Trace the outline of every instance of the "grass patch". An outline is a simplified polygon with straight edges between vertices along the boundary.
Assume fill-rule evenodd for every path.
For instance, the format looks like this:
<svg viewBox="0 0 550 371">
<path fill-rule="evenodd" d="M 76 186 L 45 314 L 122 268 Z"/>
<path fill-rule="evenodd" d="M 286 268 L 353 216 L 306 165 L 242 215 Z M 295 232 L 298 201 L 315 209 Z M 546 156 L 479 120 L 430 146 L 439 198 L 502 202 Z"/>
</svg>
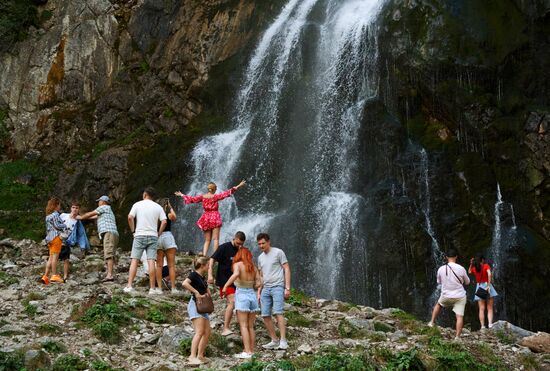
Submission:
<svg viewBox="0 0 550 371">
<path fill-rule="evenodd" d="M 376 331 L 385 332 L 393 332 L 394 330 L 395 329 L 391 326 L 383 322 L 379 321 L 375 321 L 373 322 L 374 326 L 374 330 Z"/>
<path fill-rule="evenodd" d="M 0 287 L 7 287 L 11 285 L 19 283 L 19 282 L 18 278 L 3 271 L 0 271 Z"/>
<path fill-rule="evenodd" d="M 495 334 L 497 338 L 501 343 L 505 344 L 510 345 L 515 343 L 514 338 L 506 331 L 502 330 L 498 330 Z"/>
<path fill-rule="evenodd" d="M 26 313 L 29 318 L 34 318 L 37 312 L 37 307 L 31 304 L 28 303 L 24 305 L 24 312 Z"/>
<path fill-rule="evenodd" d="M 308 304 L 311 300 L 311 297 L 307 296 L 304 292 L 294 289 L 291 289 L 290 298 L 286 301 L 290 304 L 296 306 L 304 306 Z"/>
<path fill-rule="evenodd" d="M 54 341 L 50 341 L 48 340 L 42 344 L 42 348 L 49 353 L 54 354 L 61 353 L 65 353 L 67 352 L 67 348 L 61 343 Z"/>
<path fill-rule="evenodd" d="M 91 362 L 90 367 L 91 365 L 91 370 L 96 371 L 111 371 L 124 370 L 119 368 L 117 369 L 113 368 L 110 364 L 104 361 L 100 360 L 95 360 Z"/>
<path fill-rule="evenodd" d="M 96 336 L 102 340 L 109 344 L 115 344 L 119 342 L 121 338 L 121 335 L 119 327 L 117 323 L 108 320 L 95 324 L 93 327 L 93 331 Z"/>
<path fill-rule="evenodd" d="M 36 327 L 36 331 L 41 335 L 58 335 L 62 333 L 62 329 L 60 326 L 46 323 L 42 323 Z"/>
<path fill-rule="evenodd" d="M 15 352 L 0 352 L 0 370 L 4 371 L 4 370 L 8 371 L 15 370 L 20 370 L 24 369 L 24 353 L 21 351 L 17 351 Z"/>
<path fill-rule="evenodd" d="M 265 362 L 259 361 L 254 357 L 249 361 L 245 362 L 239 365 L 233 367 L 231 370 L 238 371 L 262 371 L 267 370 L 288 371 L 292 371 L 297 370 L 291 362 L 287 360 L 282 360 L 270 362 Z"/>
<path fill-rule="evenodd" d="M 71 354 L 67 354 L 59 357 L 54 363 L 52 367 L 52 371 L 80 371 L 88 369 L 86 362 L 79 357 L 75 355 Z"/>
<path fill-rule="evenodd" d="M 209 347 L 210 353 L 217 355 L 226 355 L 236 351 L 233 349 L 229 346 L 229 342 L 227 337 L 223 336 L 218 333 L 212 333 L 209 339 Z"/>
<path fill-rule="evenodd" d="M 342 319 L 338 326 L 338 332 L 341 338 L 366 338 L 369 334 L 367 330 L 359 328 L 355 326 L 345 319 Z"/>
<path fill-rule="evenodd" d="M 536 370 L 540 369 L 540 367 L 537 361 L 535 356 L 532 354 L 522 354 L 518 356 L 517 360 L 519 364 L 523 366 L 525 370 Z"/>
<path fill-rule="evenodd" d="M 405 351 L 400 352 L 394 355 L 393 356 L 388 364 L 387 363 L 386 369 L 391 370 L 403 370 L 420 371 L 427 370 L 419 356 L 419 352 L 416 348 L 412 348 L 412 349 Z"/>
<path fill-rule="evenodd" d="M 416 320 L 416 317 L 413 315 L 402 310 L 398 309 L 395 309 L 391 311 L 391 317 L 392 317 L 401 321 L 412 321 Z"/>
<path fill-rule="evenodd" d="M 297 311 L 288 311 L 290 312 L 285 312 L 284 317 L 285 317 L 287 326 L 302 327 L 311 327 L 313 326 L 315 322 L 307 318 Z"/>
<path fill-rule="evenodd" d="M 34 292 L 30 292 L 25 299 L 26 302 L 34 301 L 45 300 L 46 299 L 46 295 L 41 293 Z"/>
<path fill-rule="evenodd" d="M 188 357 L 190 354 L 191 348 L 192 338 L 186 338 L 188 339 L 183 339 L 179 342 L 178 351 L 179 353 L 185 357 Z"/>
<path fill-rule="evenodd" d="M 152 322 L 160 324 L 165 323 L 167 322 L 167 318 L 166 315 L 157 309 L 155 308 L 151 308 L 153 309 L 148 310 L 145 316 L 146 319 Z"/>
</svg>

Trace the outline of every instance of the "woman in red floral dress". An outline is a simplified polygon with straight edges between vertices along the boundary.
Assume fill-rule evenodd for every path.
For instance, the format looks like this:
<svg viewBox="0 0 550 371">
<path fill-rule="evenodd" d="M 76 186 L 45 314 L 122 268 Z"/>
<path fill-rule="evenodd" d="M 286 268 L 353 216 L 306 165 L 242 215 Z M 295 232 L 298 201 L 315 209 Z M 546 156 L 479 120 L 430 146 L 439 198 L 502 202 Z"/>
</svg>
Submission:
<svg viewBox="0 0 550 371">
<path fill-rule="evenodd" d="M 209 193 L 197 196 L 190 196 L 182 194 L 180 191 L 175 192 L 176 196 L 182 197 L 185 204 L 196 203 L 202 202 L 203 206 L 204 212 L 197 222 L 198 227 L 203 231 L 205 240 L 203 247 L 203 255 L 206 256 L 209 248 L 210 242 L 212 239 L 214 242 L 214 253 L 217 249 L 219 244 L 219 237 L 222 224 L 221 216 L 218 211 L 218 203 L 219 201 L 231 196 L 236 190 L 243 186 L 246 182 L 243 180 L 236 186 L 222 193 L 216 194 L 217 187 L 215 183 L 208 183 L 208 192 Z"/>
</svg>

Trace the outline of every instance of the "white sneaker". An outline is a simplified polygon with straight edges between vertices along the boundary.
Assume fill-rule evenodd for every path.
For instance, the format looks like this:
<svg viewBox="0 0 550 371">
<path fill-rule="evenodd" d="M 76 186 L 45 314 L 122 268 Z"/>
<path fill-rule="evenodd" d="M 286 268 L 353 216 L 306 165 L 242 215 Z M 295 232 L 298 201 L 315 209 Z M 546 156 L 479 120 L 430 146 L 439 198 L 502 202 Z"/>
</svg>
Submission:
<svg viewBox="0 0 550 371">
<path fill-rule="evenodd" d="M 262 346 L 265 349 L 277 349 L 279 346 L 279 341 L 273 341 L 272 339 L 272 341 Z"/>
<path fill-rule="evenodd" d="M 132 287 L 128 287 L 128 286 L 124 288 L 123 291 L 125 293 L 134 293 L 135 291 L 136 290 Z"/>
<path fill-rule="evenodd" d="M 427 326 L 429 327 L 433 327 L 436 325 L 434 323 L 430 321 L 430 322 L 427 323 Z"/>
<path fill-rule="evenodd" d="M 162 295 L 162 290 L 160 289 L 154 288 L 150 288 L 148 294 L 151 295 Z"/>
<path fill-rule="evenodd" d="M 281 339 L 279 343 L 278 349 L 283 350 L 289 349 L 288 348 L 288 343 L 285 339 Z"/>
<path fill-rule="evenodd" d="M 247 353 L 243 351 L 244 352 L 239 353 L 234 355 L 235 358 L 244 359 L 248 359 L 252 358 L 252 354 Z"/>
<path fill-rule="evenodd" d="M 488 326 L 488 328 L 492 328 L 493 327 L 493 323 L 489 323 Z"/>
<path fill-rule="evenodd" d="M 178 295 L 182 293 L 182 291 L 177 289 L 178 288 L 172 288 L 171 290 L 171 294 L 174 295 Z"/>
</svg>

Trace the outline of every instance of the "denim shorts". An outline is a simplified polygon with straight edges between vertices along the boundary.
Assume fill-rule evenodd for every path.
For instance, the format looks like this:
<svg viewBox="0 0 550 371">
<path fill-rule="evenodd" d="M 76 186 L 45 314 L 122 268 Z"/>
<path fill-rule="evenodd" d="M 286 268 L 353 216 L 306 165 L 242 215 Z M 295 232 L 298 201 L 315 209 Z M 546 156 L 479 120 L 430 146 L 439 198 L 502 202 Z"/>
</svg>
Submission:
<svg viewBox="0 0 550 371">
<path fill-rule="evenodd" d="M 243 312 L 255 312 L 259 311 L 259 307 L 257 302 L 257 298 L 256 291 L 251 288 L 241 288 L 237 287 L 235 295 L 235 310 Z"/>
<path fill-rule="evenodd" d="M 178 248 L 177 247 L 173 234 L 169 231 L 162 233 L 158 240 L 158 245 L 157 249 L 160 250 L 166 250 L 174 248 Z"/>
<path fill-rule="evenodd" d="M 272 315 L 283 314 L 284 310 L 284 286 L 277 286 L 275 287 L 264 287 L 261 292 L 261 317 L 268 317 Z"/>
<path fill-rule="evenodd" d="M 156 261 L 157 251 L 158 237 L 154 236 L 135 236 L 133 241 L 131 255 L 131 259 L 141 259 L 144 250 L 146 251 L 147 259 Z"/>
<path fill-rule="evenodd" d="M 205 313 L 204 314 L 198 313 L 196 305 L 196 303 L 193 297 L 191 297 L 187 307 L 188 314 L 191 320 L 201 317 L 207 319 L 205 320 L 209 320 L 209 315 Z"/>
<path fill-rule="evenodd" d="M 498 294 L 494 288 L 494 287 L 492 284 L 490 287 L 489 294 L 491 298 L 494 297 L 498 296 Z M 487 282 L 483 282 L 485 283 L 477 283 L 476 286 L 475 290 L 477 293 L 477 289 L 480 287 L 481 287 L 486 290 L 487 290 Z M 476 295 L 474 295 L 474 301 L 478 301 L 483 299 L 480 298 Z"/>
</svg>

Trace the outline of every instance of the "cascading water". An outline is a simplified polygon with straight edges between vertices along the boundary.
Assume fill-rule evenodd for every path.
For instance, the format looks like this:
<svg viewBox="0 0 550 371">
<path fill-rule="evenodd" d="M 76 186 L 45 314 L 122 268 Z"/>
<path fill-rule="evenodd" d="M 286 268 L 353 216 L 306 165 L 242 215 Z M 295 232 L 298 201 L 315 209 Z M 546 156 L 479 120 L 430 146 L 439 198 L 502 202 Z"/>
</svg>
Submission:
<svg viewBox="0 0 550 371">
<path fill-rule="evenodd" d="M 274 245 L 284 249 L 293 262 L 293 276 L 301 278 L 294 281 L 323 297 L 342 297 L 340 284 L 353 288 L 352 296 L 358 301 L 365 301 L 367 275 L 366 236 L 359 226 L 368 204 L 354 176 L 364 160 L 360 158 L 358 137 L 366 104 L 378 94 L 378 52 L 375 22 L 383 0 L 290 0 L 260 39 L 244 74 L 242 85 L 235 103 L 232 131 L 201 139 L 193 151 L 191 160 L 195 172 L 186 193 L 191 194 L 204 192 L 207 181 L 215 181 L 220 189 L 225 189 L 241 178 L 249 180 L 246 186 L 236 194 L 237 203 L 232 199 L 219 203 L 223 221 L 222 240 L 228 239 L 237 230 L 243 230 L 250 237 L 261 230 L 270 232 Z M 185 216 L 178 234 L 179 241 L 189 240 L 189 236 L 195 236 L 195 249 L 201 245 L 202 236 L 193 224 L 202 211 L 199 207 L 187 207 L 180 213 Z M 340 276 L 346 262 L 351 259 L 360 263 L 355 265 L 353 278 Z"/>
<path fill-rule="evenodd" d="M 431 250 L 433 263 L 435 267 L 431 275 L 432 279 L 431 282 L 435 282 L 435 278 L 437 270 L 445 261 L 445 255 L 441 250 L 432 225 L 431 216 L 431 196 L 430 185 L 429 162 L 428 155 L 425 149 L 423 147 L 420 152 L 421 160 L 422 185 L 424 189 L 423 199 L 424 199 L 422 212 L 425 220 L 425 229 L 431 239 Z M 429 299 L 430 308 L 434 306 L 440 294 L 440 287 L 435 287 Z"/>
</svg>

